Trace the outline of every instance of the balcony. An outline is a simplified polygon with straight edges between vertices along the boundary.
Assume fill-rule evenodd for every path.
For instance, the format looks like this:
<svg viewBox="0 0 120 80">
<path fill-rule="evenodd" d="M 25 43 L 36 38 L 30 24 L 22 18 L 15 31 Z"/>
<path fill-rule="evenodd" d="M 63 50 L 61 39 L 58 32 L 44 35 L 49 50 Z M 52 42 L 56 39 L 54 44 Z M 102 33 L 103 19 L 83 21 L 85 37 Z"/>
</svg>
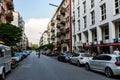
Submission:
<svg viewBox="0 0 120 80">
<path fill-rule="evenodd" d="M 55 31 L 55 29 L 51 29 L 51 32 L 54 33 Z"/>
<path fill-rule="evenodd" d="M 57 15 L 56 20 L 60 20 L 61 16 L 62 15 Z"/>
<path fill-rule="evenodd" d="M 51 26 L 54 26 L 56 24 L 53 22 L 51 22 Z"/>
<path fill-rule="evenodd" d="M 66 20 L 67 19 L 63 18 L 62 17 L 61 24 L 65 26 L 66 22 Z"/>
<path fill-rule="evenodd" d="M 65 8 L 63 6 L 60 11 L 60 15 L 61 13 L 64 17 L 65 15 Z"/>
<path fill-rule="evenodd" d="M 63 30 L 62 32 L 61 30 L 61 35 L 65 36 L 65 30 Z"/>
<path fill-rule="evenodd" d="M 61 36 L 61 32 L 57 32 L 57 37 L 60 37 Z"/>
<path fill-rule="evenodd" d="M 65 30 L 66 33 L 69 33 L 69 28 L 68 26 Z"/>
<path fill-rule="evenodd" d="M 6 5 L 8 10 L 14 10 L 14 6 L 13 1 L 9 0 L 6 0 Z"/>
<path fill-rule="evenodd" d="M 7 22 L 9 22 L 13 21 L 13 16 L 12 11 L 7 12 L 5 14 L 5 18 Z"/>
<path fill-rule="evenodd" d="M 52 41 L 53 40 L 55 39 L 55 35 L 54 33 L 51 37 Z"/>
<path fill-rule="evenodd" d="M 71 39 L 65 39 L 64 42 L 65 43 L 69 44 L 70 40 Z"/>
<path fill-rule="evenodd" d="M 56 27 L 59 28 L 61 27 L 61 24 L 59 23 L 58 22 Z"/>
</svg>

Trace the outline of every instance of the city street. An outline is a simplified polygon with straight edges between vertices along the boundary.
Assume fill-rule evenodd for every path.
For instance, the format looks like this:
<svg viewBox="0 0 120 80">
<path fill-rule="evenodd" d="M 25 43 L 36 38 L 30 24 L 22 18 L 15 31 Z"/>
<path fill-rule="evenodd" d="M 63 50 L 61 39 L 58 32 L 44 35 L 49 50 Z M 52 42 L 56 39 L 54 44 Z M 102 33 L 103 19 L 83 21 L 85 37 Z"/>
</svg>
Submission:
<svg viewBox="0 0 120 80">
<path fill-rule="evenodd" d="M 119 79 L 111 78 L 107 78 L 104 74 L 96 72 L 90 71 L 86 71 L 84 67 L 80 67 L 67 63 L 63 62 L 59 62 L 59 61 L 53 58 L 43 55 L 40 56 L 40 58 L 38 58 L 35 52 L 32 52 L 26 59 L 21 62 L 20 63 L 18 67 L 14 69 L 11 73 L 7 74 L 6 80 L 117 80 Z"/>
</svg>

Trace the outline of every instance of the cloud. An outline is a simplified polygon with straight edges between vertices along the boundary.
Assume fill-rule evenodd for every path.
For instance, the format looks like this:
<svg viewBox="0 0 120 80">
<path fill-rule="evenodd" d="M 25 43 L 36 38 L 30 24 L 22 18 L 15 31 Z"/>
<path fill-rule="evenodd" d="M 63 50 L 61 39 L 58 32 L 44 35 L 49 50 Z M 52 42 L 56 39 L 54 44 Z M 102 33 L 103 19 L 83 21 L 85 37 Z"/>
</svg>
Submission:
<svg viewBox="0 0 120 80">
<path fill-rule="evenodd" d="M 47 28 L 47 26 L 50 20 L 49 18 L 41 18 L 37 19 L 33 18 L 31 19 L 29 19 L 29 20 L 25 22 L 25 33 L 27 36 L 29 40 L 29 42 L 32 42 L 34 44 L 38 44 L 40 37 L 41 34 L 39 33 L 43 33 Z"/>
</svg>

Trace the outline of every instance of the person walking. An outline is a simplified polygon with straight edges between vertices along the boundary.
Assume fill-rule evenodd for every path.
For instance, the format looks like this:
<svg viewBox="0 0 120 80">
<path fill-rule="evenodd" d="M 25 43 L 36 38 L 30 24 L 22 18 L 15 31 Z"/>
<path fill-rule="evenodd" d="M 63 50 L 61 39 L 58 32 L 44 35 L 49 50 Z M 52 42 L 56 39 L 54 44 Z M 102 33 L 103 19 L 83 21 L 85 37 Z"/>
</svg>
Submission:
<svg viewBox="0 0 120 80">
<path fill-rule="evenodd" d="M 40 49 L 38 52 L 38 58 L 40 58 Z"/>
<path fill-rule="evenodd" d="M 120 55 L 120 52 L 118 48 L 116 48 L 116 51 L 115 49 L 113 53 L 117 55 Z"/>
</svg>

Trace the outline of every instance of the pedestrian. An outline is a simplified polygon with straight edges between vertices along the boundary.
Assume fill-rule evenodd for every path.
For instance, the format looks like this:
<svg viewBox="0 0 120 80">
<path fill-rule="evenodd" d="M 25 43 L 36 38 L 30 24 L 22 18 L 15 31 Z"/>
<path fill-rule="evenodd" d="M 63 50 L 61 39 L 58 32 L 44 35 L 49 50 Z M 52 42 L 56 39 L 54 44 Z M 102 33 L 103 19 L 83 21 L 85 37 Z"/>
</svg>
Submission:
<svg viewBox="0 0 120 80">
<path fill-rule="evenodd" d="M 41 54 L 39 49 L 38 52 L 38 58 L 40 58 L 40 54 Z"/>
<path fill-rule="evenodd" d="M 113 53 L 117 55 L 120 55 L 120 52 L 118 48 L 116 48 L 116 51 L 115 49 Z"/>
</svg>

